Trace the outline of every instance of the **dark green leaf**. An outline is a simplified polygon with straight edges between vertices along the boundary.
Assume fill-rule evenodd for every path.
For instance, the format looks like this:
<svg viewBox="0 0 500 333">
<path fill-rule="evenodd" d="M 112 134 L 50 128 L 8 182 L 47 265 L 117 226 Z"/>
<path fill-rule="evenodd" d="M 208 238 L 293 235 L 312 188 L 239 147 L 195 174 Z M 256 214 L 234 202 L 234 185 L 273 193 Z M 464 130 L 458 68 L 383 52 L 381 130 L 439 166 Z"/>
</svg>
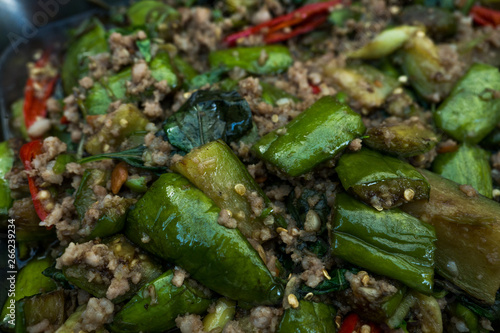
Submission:
<svg viewBox="0 0 500 333">
<path fill-rule="evenodd" d="M 195 92 L 181 108 L 172 116 L 168 119 L 164 128 L 169 140 L 171 144 L 184 151 L 188 152 L 194 148 L 215 140 L 222 139 L 228 143 L 238 139 L 251 129 L 252 125 L 252 120 L 250 107 L 246 101 L 238 92 L 234 91 L 227 92 L 221 91 L 200 90 Z"/>
<path fill-rule="evenodd" d="M 62 271 L 63 270 L 56 269 L 54 264 L 45 269 L 42 273 L 43 275 L 52 279 L 57 283 L 63 286 L 64 289 L 73 289 L 73 288 L 69 283 Z"/>
<path fill-rule="evenodd" d="M 188 82 L 189 90 L 195 90 L 200 88 L 208 84 L 212 85 L 222 80 L 222 77 L 227 73 L 228 69 L 223 67 L 218 67 L 208 71 L 204 73 L 198 75 L 194 77 Z"/>
<path fill-rule="evenodd" d="M 133 167 L 144 169 L 152 171 L 164 171 L 164 169 L 159 167 L 145 166 L 142 157 L 143 154 L 146 149 L 146 145 L 141 145 L 134 148 L 127 150 L 118 152 L 101 154 L 87 157 L 80 160 L 79 163 L 81 164 L 98 161 L 106 159 L 115 159 L 126 162 L 128 164 Z"/>
</svg>

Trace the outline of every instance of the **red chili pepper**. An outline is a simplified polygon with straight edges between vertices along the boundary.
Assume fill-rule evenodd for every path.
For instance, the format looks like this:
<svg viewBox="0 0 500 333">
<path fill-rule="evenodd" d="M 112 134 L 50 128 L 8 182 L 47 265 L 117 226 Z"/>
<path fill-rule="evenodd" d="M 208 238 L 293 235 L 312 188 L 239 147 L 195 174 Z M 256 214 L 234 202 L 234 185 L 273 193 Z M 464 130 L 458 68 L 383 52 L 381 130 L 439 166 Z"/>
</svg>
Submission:
<svg viewBox="0 0 500 333">
<path fill-rule="evenodd" d="M 470 13 L 474 21 L 478 24 L 483 26 L 487 25 L 492 26 L 496 26 L 500 25 L 500 11 L 495 10 L 488 8 L 476 5 L 471 9 Z"/>
<path fill-rule="evenodd" d="M 350 333 L 354 332 L 359 321 L 359 316 L 355 313 L 351 313 L 344 319 L 338 333 Z"/>
<path fill-rule="evenodd" d="M 43 144 L 41 140 L 35 140 L 30 142 L 23 145 L 20 150 L 20 157 L 26 170 L 28 171 L 32 170 L 31 162 L 37 155 L 41 154 Z M 38 216 L 43 222 L 49 214 L 45 209 L 42 203 L 37 197 L 40 190 L 36 185 L 33 177 L 28 176 L 29 189 L 31 194 L 33 203 Z"/>
<path fill-rule="evenodd" d="M 46 117 L 47 113 L 46 104 L 47 99 L 51 96 L 54 89 L 55 84 L 57 80 L 57 76 L 51 78 L 47 78 L 39 81 L 36 81 L 30 77 L 27 81 L 25 89 L 25 98 L 23 110 L 24 117 L 26 128 L 29 129 L 37 119 L 39 117 Z M 47 51 L 35 64 L 35 68 L 44 68 L 49 62 L 49 54 Z M 42 91 L 41 95 L 35 93 L 35 84 Z"/>
<path fill-rule="evenodd" d="M 309 87 L 310 85 L 313 94 L 319 94 L 321 92 L 321 88 L 320 87 L 309 82 Z"/>
<path fill-rule="evenodd" d="M 283 15 L 263 23 L 246 29 L 240 32 L 232 34 L 226 37 L 224 41 L 230 46 L 235 45 L 237 40 L 243 38 L 260 33 L 264 35 L 264 43 L 269 44 L 286 40 L 296 36 L 313 30 L 327 20 L 329 12 L 332 7 L 341 3 L 341 0 L 334 0 L 332 1 L 320 2 L 306 5 L 288 14 Z M 290 31 L 285 31 L 285 28 L 290 28 Z"/>
</svg>

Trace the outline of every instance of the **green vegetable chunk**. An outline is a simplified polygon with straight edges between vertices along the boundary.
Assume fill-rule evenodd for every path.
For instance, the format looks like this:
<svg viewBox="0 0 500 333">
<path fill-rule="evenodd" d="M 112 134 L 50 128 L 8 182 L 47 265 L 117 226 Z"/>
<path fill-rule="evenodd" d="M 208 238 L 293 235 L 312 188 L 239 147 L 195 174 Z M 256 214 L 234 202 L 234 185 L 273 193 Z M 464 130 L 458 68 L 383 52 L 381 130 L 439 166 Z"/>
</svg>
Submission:
<svg viewBox="0 0 500 333">
<path fill-rule="evenodd" d="M 293 61 L 290 52 L 287 47 L 279 45 L 267 45 L 269 46 L 246 47 L 239 47 L 214 51 L 209 54 L 209 60 L 211 68 L 224 67 L 231 69 L 237 67 L 241 68 L 250 73 L 262 75 L 267 74 L 277 74 L 286 71 Z M 266 54 L 265 60 L 263 61 L 262 53 Z"/>
<path fill-rule="evenodd" d="M 500 91 L 500 73 L 498 69 L 489 65 L 475 63 L 468 71 L 457 83 L 454 87 L 449 97 L 442 103 L 434 114 L 436 125 L 442 129 L 448 134 L 457 140 L 475 144 L 482 140 L 488 133 L 492 131 L 500 120 L 500 99 L 495 96 L 495 92 Z"/>
<path fill-rule="evenodd" d="M 5 177 L 7 173 L 11 170 L 14 160 L 14 154 L 13 150 L 9 147 L 9 143 L 6 141 L 4 142 L 0 142 L 0 217 L 6 216 L 8 213 L 8 211 L 12 204 L 11 193 L 8 180 Z"/>
<path fill-rule="evenodd" d="M 104 198 L 101 202 L 97 197 L 93 190 L 96 185 L 105 186 L 108 179 L 108 174 L 104 171 L 96 169 L 91 170 L 89 169 L 85 171 L 75 196 L 74 204 L 81 223 L 79 234 L 85 240 L 90 240 L 99 237 L 101 238 L 110 236 L 122 230 L 125 224 L 126 216 L 126 212 L 129 206 L 134 202 L 133 199 L 129 199 L 117 196 L 108 199 Z M 99 215 L 96 219 L 93 215 L 97 209 Z"/>
<path fill-rule="evenodd" d="M 108 47 L 106 39 L 106 32 L 104 27 L 99 20 L 94 20 L 92 29 L 74 41 L 69 47 L 62 68 L 61 73 L 65 94 L 72 94 L 72 88 L 78 85 L 78 80 L 84 76 L 88 71 L 88 57 L 107 51 Z"/>
<path fill-rule="evenodd" d="M 433 227 L 397 209 L 379 212 L 374 210 L 346 194 L 342 193 L 337 195 L 336 202 L 336 211 L 332 239 L 333 254 L 341 258 L 374 272 L 400 281 L 412 288 L 424 293 L 432 292 L 434 271 L 435 232 Z"/>
<path fill-rule="evenodd" d="M 203 321 L 204 330 L 207 332 L 211 332 L 215 329 L 222 331 L 225 325 L 234 318 L 236 310 L 236 302 L 226 298 L 220 298 L 215 305 L 215 311 L 206 315 Z"/>
<path fill-rule="evenodd" d="M 440 140 L 437 134 L 415 118 L 411 118 L 402 122 L 400 121 L 393 123 L 384 123 L 378 126 L 368 129 L 366 134 L 367 138 L 363 139 L 363 143 L 369 147 L 392 155 L 403 157 L 408 157 L 429 152 L 437 143 Z"/>
<path fill-rule="evenodd" d="M 171 173 L 162 175 L 135 205 L 128 215 L 126 234 L 138 245 L 161 258 L 172 261 L 189 272 L 192 277 L 207 287 L 231 299 L 257 304 L 275 304 L 280 302 L 282 288 L 275 280 L 258 254 L 238 229 L 229 229 L 218 223 L 220 209 L 205 195 L 182 176 Z M 140 240 L 145 237 L 150 240 L 145 243 Z"/>
<path fill-rule="evenodd" d="M 375 208 L 379 210 L 392 208 L 413 200 L 426 199 L 429 197 L 429 185 L 426 180 L 413 166 L 394 157 L 386 156 L 371 150 L 364 148 L 359 151 L 360 152 L 344 154 L 340 159 L 336 168 L 339 177 L 344 188 Z"/>
<path fill-rule="evenodd" d="M 182 159 L 171 166 L 172 170 L 183 175 L 212 200 L 219 208 L 227 210 L 232 219 L 237 223 L 237 227 L 245 237 L 259 239 L 259 232 L 266 227 L 272 227 L 274 220 L 269 214 L 272 210 L 269 199 L 249 173 L 246 167 L 223 141 L 217 140 L 193 150 Z M 261 202 L 262 207 L 256 208 L 256 201 Z"/>
<path fill-rule="evenodd" d="M 194 92 L 178 111 L 168 118 L 164 129 L 171 144 L 184 151 L 189 152 L 194 148 L 204 144 L 218 139 L 222 139 L 227 142 L 235 141 L 242 136 L 252 128 L 252 121 L 251 110 L 247 102 L 238 92 L 234 91 L 227 92 L 221 91 L 198 90 Z"/>
<path fill-rule="evenodd" d="M 336 326 L 335 321 L 336 311 L 333 306 L 322 303 L 311 302 L 302 300 L 299 304 L 299 307 L 294 309 L 292 308 L 286 310 L 278 328 L 278 333 L 336 333 Z"/>
<path fill-rule="evenodd" d="M 105 240 L 101 244 L 95 241 L 93 245 L 100 245 L 100 254 L 104 253 L 118 263 L 124 266 L 123 271 L 133 271 L 139 273 L 140 279 L 134 283 L 128 279 L 129 289 L 124 293 L 113 295 L 107 293 L 112 281 L 109 277 L 113 277 L 114 273 L 110 265 L 102 267 L 102 265 L 92 265 L 82 262 L 76 262 L 62 267 L 63 274 L 70 283 L 88 292 L 94 296 L 100 298 L 106 297 L 117 304 L 132 297 L 141 287 L 161 274 L 161 267 L 148 255 L 134 246 L 131 242 L 122 235 L 117 235 Z"/>
<path fill-rule="evenodd" d="M 49 230 L 44 227 L 39 225 L 40 219 L 36 211 L 31 197 L 20 199 L 13 202 L 9 217 L 15 220 L 16 232 L 16 241 L 21 242 L 26 242 L 44 240 L 54 238 L 56 237 L 55 230 Z"/>
<path fill-rule="evenodd" d="M 70 315 L 61 327 L 60 326 L 56 332 L 57 333 L 74 333 L 74 329 L 79 322 L 82 316 L 82 315 L 86 309 L 87 305 L 86 304 L 78 307 L 73 314 Z"/>
<path fill-rule="evenodd" d="M 386 75 L 374 67 L 367 65 L 349 66 L 345 68 L 341 68 L 336 65 L 332 66 L 330 65 L 325 67 L 325 75 L 331 78 L 336 85 L 338 86 L 362 107 L 367 109 L 371 109 L 379 107 L 384 103 L 386 99 L 400 84 L 396 79 Z"/>
<path fill-rule="evenodd" d="M 301 175 L 310 171 L 319 164 L 334 157 L 347 147 L 351 140 L 364 133 L 365 127 L 361 119 L 360 115 L 351 110 L 346 104 L 341 104 L 333 97 L 323 97 L 282 128 L 274 131 L 266 135 L 253 145 L 252 150 L 259 158 L 269 163 L 282 172 L 292 177 Z"/>
<path fill-rule="evenodd" d="M 347 55 L 352 58 L 371 59 L 376 59 L 384 57 L 392 53 L 404 45 L 403 44 L 421 29 L 417 27 L 409 26 L 401 26 L 389 29 L 383 31 L 367 44 L 361 48 Z"/>
<path fill-rule="evenodd" d="M 492 183 L 491 170 L 489 162 L 489 153 L 486 151 L 476 146 L 467 144 L 462 144 L 457 151 L 441 154 L 437 156 L 433 163 L 432 170 L 436 173 L 446 178 L 463 185 L 470 185 L 476 189 L 479 193 L 489 198 L 492 198 Z"/>
<path fill-rule="evenodd" d="M 18 313 L 16 317 L 15 333 L 23 333 L 27 332 L 27 328 L 37 324 L 44 320 L 48 320 L 50 325 L 57 327 L 62 325 L 66 319 L 65 308 L 66 303 L 64 290 L 62 289 L 25 298 L 18 302 L 17 307 Z"/>
<path fill-rule="evenodd" d="M 16 315 L 11 316 L 13 310 L 15 306 L 21 299 L 35 295 L 42 292 L 48 292 L 54 290 L 57 286 L 51 279 L 42 275 L 42 272 L 53 263 L 53 259 L 46 257 L 40 257 L 30 260 L 26 266 L 21 269 L 16 277 L 15 284 L 15 288 L 8 288 L 15 289 L 15 295 L 10 293 L 2 309 L 1 316 L 2 323 L 1 321 L 0 327 L 4 330 L 12 331 L 15 328 L 13 323 Z M 8 280 L 8 284 L 12 284 L 12 280 Z"/>
<path fill-rule="evenodd" d="M 129 136 L 138 131 L 144 130 L 149 121 L 133 104 L 123 104 L 115 111 L 106 115 L 105 122 L 111 121 L 111 127 L 104 126 L 95 134 L 89 138 L 85 145 L 86 151 L 93 155 L 100 154 L 114 150 Z"/>
<path fill-rule="evenodd" d="M 401 206 L 404 211 L 434 226 L 437 235 L 436 250 L 436 268 L 439 274 L 455 284 L 472 296 L 490 304 L 494 303 L 496 293 L 500 286 L 500 257 L 492 254 L 500 252 L 500 205 L 494 201 L 481 196 L 469 196 L 461 190 L 459 185 L 429 171 L 421 170 L 431 186 L 429 201 L 420 200 Z"/>
<path fill-rule="evenodd" d="M 399 54 L 401 61 L 403 71 L 408 78 L 408 81 L 417 92 L 425 99 L 431 102 L 438 102 L 448 95 L 452 87 L 453 83 L 449 76 L 443 75 L 446 71 L 443 65 L 436 46 L 432 40 L 423 33 L 419 33 L 405 43 L 404 47 Z"/>
<path fill-rule="evenodd" d="M 179 316 L 187 314 L 201 314 L 205 312 L 212 302 L 210 298 L 196 282 L 190 279 L 186 279 L 180 287 L 176 287 L 171 282 L 174 275 L 174 270 L 169 270 L 154 280 L 147 284 L 127 303 L 122 308 L 115 316 L 110 328 L 114 332 L 163 332 L 175 327 L 175 319 Z"/>
<path fill-rule="evenodd" d="M 129 19 L 132 26 L 137 27 L 148 25 L 157 25 L 165 21 L 171 20 L 178 17 L 179 13 L 173 8 L 159 1 L 144 0 L 136 2 L 129 7 L 127 11 L 127 15 Z"/>
</svg>

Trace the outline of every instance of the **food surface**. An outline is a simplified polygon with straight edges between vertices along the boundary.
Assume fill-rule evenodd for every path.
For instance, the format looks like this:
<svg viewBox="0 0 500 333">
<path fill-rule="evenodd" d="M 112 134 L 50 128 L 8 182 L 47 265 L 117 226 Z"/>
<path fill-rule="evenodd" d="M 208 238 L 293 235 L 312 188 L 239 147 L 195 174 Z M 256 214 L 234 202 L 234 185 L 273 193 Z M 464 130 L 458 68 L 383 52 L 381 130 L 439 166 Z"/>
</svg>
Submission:
<svg viewBox="0 0 500 333">
<path fill-rule="evenodd" d="M 12 239 L 15 230 L 15 251 L 9 259 L 19 269 L 0 315 L 0 332 L 74 332 L 291 333 L 387 333 L 500 332 L 500 1 L 288 0 L 153 1 L 140 0 L 127 7 L 110 7 L 106 18 L 91 17 L 70 31 L 63 47 L 33 51 L 25 89 L 11 106 L 13 138 L 0 143 L 0 229 Z"/>
</svg>

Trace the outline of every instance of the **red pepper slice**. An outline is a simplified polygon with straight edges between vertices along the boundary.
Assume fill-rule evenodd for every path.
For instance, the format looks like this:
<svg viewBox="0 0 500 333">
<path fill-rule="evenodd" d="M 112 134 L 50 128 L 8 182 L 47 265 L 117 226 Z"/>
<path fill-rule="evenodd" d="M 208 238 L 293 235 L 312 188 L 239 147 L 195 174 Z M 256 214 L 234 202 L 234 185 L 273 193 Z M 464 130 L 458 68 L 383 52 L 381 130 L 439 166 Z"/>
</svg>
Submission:
<svg viewBox="0 0 500 333">
<path fill-rule="evenodd" d="M 321 88 L 319 86 L 312 84 L 314 83 L 309 82 L 309 87 L 310 85 L 313 94 L 319 94 L 321 92 Z"/>
<path fill-rule="evenodd" d="M 41 140 L 35 140 L 30 142 L 23 145 L 20 150 L 20 157 L 26 171 L 32 170 L 31 162 L 37 155 L 41 154 L 42 150 L 43 144 Z M 40 190 L 36 185 L 33 177 L 28 176 L 29 189 L 31 194 L 33 203 L 38 216 L 43 222 L 49 214 L 45 209 L 42 203 L 37 197 Z"/>
<path fill-rule="evenodd" d="M 243 38 L 260 33 L 264 34 L 264 43 L 269 44 L 286 40 L 296 36 L 313 30 L 327 20 L 331 8 L 341 3 L 341 0 L 334 0 L 332 1 L 320 2 L 306 5 L 290 13 L 280 16 L 256 26 L 251 27 L 239 32 L 230 35 L 225 38 L 224 42 L 230 46 L 234 46 L 237 40 Z M 284 31 L 285 28 L 291 28 L 291 31 Z"/>
<path fill-rule="evenodd" d="M 476 5 L 471 9 L 470 13 L 474 21 L 478 24 L 483 26 L 487 25 L 496 27 L 496 26 L 500 25 L 500 11 L 495 10 L 488 8 Z"/>
<path fill-rule="evenodd" d="M 338 333 L 350 333 L 354 332 L 359 321 L 359 316 L 355 313 L 351 313 L 344 319 Z"/>
<path fill-rule="evenodd" d="M 25 89 L 25 103 L 24 101 L 23 111 L 26 128 L 29 129 L 37 119 L 39 117 L 46 117 L 47 113 L 46 104 L 47 99 L 52 95 L 57 78 L 57 76 L 45 79 L 40 81 L 36 81 L 30 78 L 27 81 Z M 49 53 L 45 52 L 43 56 L 35 63 L 35 68 L 44 68 L 49 62 Z M 42 90 L 42 94 L 36 94 L 35 85 Z"/>
</svg>

